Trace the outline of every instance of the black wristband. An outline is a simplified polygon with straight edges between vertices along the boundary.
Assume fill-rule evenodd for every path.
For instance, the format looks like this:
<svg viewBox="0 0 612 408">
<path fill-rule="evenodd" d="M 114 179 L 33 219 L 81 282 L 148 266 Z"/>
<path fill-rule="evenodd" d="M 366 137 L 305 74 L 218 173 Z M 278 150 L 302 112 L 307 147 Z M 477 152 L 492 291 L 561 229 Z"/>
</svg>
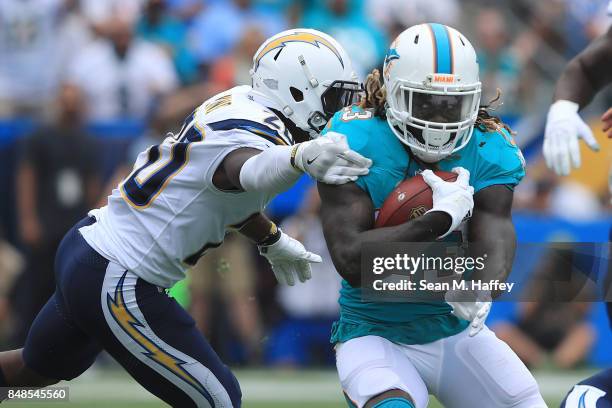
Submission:
<svg viewBox="0 0 612 408">
<path fill-rule="evenodd" d="M 262 249 L 264 253 L 265 251 L 265 247 L 272 245 L 280 240 L 281 234 L 282 234 L 281 229 L 277 228 L 276 224 L 272 223 L 271 228 L 269 233 L 263 240 L 256 244 L 260 247 L 264 247 Z"/>
</svg>

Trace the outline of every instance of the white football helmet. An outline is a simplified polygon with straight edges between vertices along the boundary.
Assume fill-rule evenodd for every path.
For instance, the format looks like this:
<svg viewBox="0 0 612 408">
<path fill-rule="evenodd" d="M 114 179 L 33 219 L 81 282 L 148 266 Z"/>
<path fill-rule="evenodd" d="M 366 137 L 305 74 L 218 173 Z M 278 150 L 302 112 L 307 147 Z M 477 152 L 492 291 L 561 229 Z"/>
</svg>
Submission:
<svg viewBox="0 0 612 408">
<path fill-rule="evenodd" d="M 250 72 L 252 79 L 252 86 L 255 91 L 260 93 L 276 104 L 276 108 L 301 129 L 316 137 L 334 113 L 353 103 L 360 90 L 360 86 L 354 73 L 347 53 L 332 37 L 320 31 L 309 29 L 291 29 L 275 35 L 264 42 L 253 57 L 253 66 Z"/>
<path fill-rule="evenodd" d="M 387 96 L 387 120 L 395 135 L 405 144 L 409 146 L 414 154 L 422 160 L 429 163 L 438 161 L 461 149 L 469 142 L 478 113 L 481 91 L 476 53 L 469 41 L 455 29 L 441 24 L 421 24 L 409 28 L 403 32 L 393 41 L 384 62 L 383 75 Z"/>
</svg>

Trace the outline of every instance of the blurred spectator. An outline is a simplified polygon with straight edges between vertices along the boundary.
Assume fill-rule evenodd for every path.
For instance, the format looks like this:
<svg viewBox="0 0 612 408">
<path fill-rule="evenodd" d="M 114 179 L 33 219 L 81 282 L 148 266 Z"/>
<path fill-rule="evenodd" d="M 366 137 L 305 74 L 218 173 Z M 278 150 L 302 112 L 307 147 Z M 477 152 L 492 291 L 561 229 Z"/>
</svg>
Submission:
<svg viewBox="0 0 612 408">
<path fill-rule="evenodd" d="M 367 15 L 371 17 L 373 21 L 389 30 L 396 25 L 406 28 L 416 24 L 420 24 L 430 22 L 445 24 L 456 28 L 461 19 L 461 9 L 458 0 L 412 0 L 408 1 L 402 0 L 366 0 Z"/>
<path fill-rule="evenodd" d="M 80 0 L 65 0 L 64 16 L 61 24 L 58 28 L 59 42 L 57 53 L 59 60 L 60 67 L 59 68 L 60 72 L 65 72 L 74 58 L 81 53 L 86 46 L 94 40 L 95 36 L 87 19 L 83 16 L 81 4 Z"/>
<path fill-rule="evenodd" d="M 231 54 L 216 61 L 211 69 L 209 81 L 213 84 L 221 91 L 239 85 L 250 85 L 251 79 L 249 72 L 253 64 L 253 56 L 256 52 L 261 44 L 265 41 L 265 37 L 258 27 L 249 27 L 244 32 L 239 44 Z"/>
<path fill-rule="evenodd" d="M 186 39 L 186 26 L 178 18 L 171 15 L 167 8 L 167 0 L 147 0 L 143 15 L 137 25 L 136 29 L 136 33 L 139 37 L 157 44 L 163 47 L 172 58 L 179 77 L 182 83 L 189 83 L 195 80 L 197 75 L 197 68 L 195 60 L 185 45 Z"/>
<path fill-rule="evenodd" d="M 96 33 L 103 36 L 111 35 L 111 33 L 114 29 L 114 21 L 120 19 L 128 22 L 132 25 L 139 18 L 144 0 L 80 0 L 83 13 Z"/>
<path fill-rule="evenodd" d="M 167 0 L 167 5 L 170 12 L 173 16 L 189 24 L 202 10 L 207 2 L 208 1 L 202 0 Z"/>
<path fill-rule="evenodd" d="M 607 29 L 610 22 L 607 13 L 607 7 L 610 0 L 563 0 L 566 12 L 565 17 L 564 32 L 568 47 L 566 51 L 567 58 L 571 58 L 581 51 L 591 40 L 604 33 Z"/>
<path fill-rule="evenodd" d="M 300 27 L 299 23 L 303 11 L 305 7 L 312 6 L 313 0 L 253 0 L 254 7 L 264 13 L 273 13 L 277 15 L 283 16 L 286 18 L 288 27 Z"/>
<path fill-rule="evenodd" d="M 159 109 L 151 119 L 148 127 L 144 132 L 132 141 L 127 148 L 124 155 L 110 177 L 105 181 L 105 185 L 99 197 L 99 200 L 95 207 L 102 207 L 107 205 L 108 197 L 130 173 L 132 170 L 139 154 L 144 152 L 152 146 L 161 144 L 166 136 L 168 127 L 164 121 L 160 120 L 158 113 Z"/>
<path fill-rule="evenodd" d="M 56 53 L 58 45 L 58 27 L 61 21 L 64 0 L 1 0 L 0 8 L 0 117 L 29 115 L 40 116 L 46 114 L 58 85 L 58 61 Z"/>
<path fill-rule="evenodd" d="M 0 339 L 7 339 L 7 333 L 10 327 L 10 318 L 9 295 L 14 285 L 16 279 L 23 270 L 24 264 L 24 260 L 21 254 L 12 246 L 8 242 L 4 240 L 2 227 L 0 224 Z"/>
<path fill-rule="evenodd" d="M 483 84 L 483 91 L 480 103 L 487 104 L 497 96 L 497 89 L 504 90 L 501 100 L 503 102 L 496 114 L 517 114 L 519 110 L 519 104 L 517 100 L 517 93 L 520 80 L 520 67 L 509 47 L 509 36 L 503 15 L 497 9 L 482 9 L 476 17 L 476 28 L 477 34 L 474 42 L 477 48 L 477 54 L 480 67 L 480 78 Z"/>
<path fill-rule="evenodd" d="M 602 206 L 596 194 L 591 190 L 579 183 L 571 181 L 565 181 L 557 185 L 556 189 L 552 191 L 550 202 L 550 208 L 549 213 L 554 216 L 574 221 L 581 222 L 597 219 L 602 213 Z"/>
<path fill-rule="evenodd" d="M 319 353 L 319 362 L 329 363 L 333 362 L 333 352 L 329 340 L 333 321 L 337 319 L 339 308 L 337 302 L 341 279 L 334 267 L 329 254 L 318 215 L 320 200 L 316 187 L 311 187 L 305 203 L 299 213 L 285 220 L 282 225 L 283 230 L 303 243 L 310 250 L 322 256 L 324 262 L 312 265 L 312 279 L 305 283 L 294 286 L 279 285 L 277 291 L 277 297 L 280 305 L 286 315 L 285 319 L 273 329 L 268 343 L 267 358 L 268 362 L 275 365 L 292 366 L 303 366 L 318 361 L 315 357 Z"/>
<path fill-rule="evenodd" d="M 256 9 L 252 5 L 250 0 L 230 0 L 222 2 L 216 2 L 205 8 L 201 14 L 194 21 L 189 34 L 189 41 L 190 47 L 200 65 L 203 78 L 207 77 L 209 68 L 217 59 L 230 53 L 239 42 L 247 28 L 257 26 L 263 32 L 265 37 L 271 36 L 286 28 L 286 21 L 283 16 L 269 11 Z"/>
<path fill-rule="evenodd" d="M 548 172 L 538 174 L 537 168 L 533 175 L 517 188 L 515 199 L 516 208 L 525 208 L 533 211 L 558 217 L 569 221 L 582 222 L 595 220 L 603 214 L 603 208 L 598 197 L 592 190 L 575 181 L 560 179 Z"/>
<path fill-rule="evenodd" d="M 381 65 L 389 45 L 386 34 L 373 24 L 365 13 L 365 8 L 362 0 L 324 0 L 322 7 L 315 7 L 306 11 L 302 22 L 303 26 L 323 31 L 335 38 L 346 50 L 351 57 L 353 68 L 362 79 L 373 68 Z"/>
<path fill-rule="evenodd" d="M 494 324 L 492 328 L 498 337 L 507 343 L 530 368 L 540 368 L 548 362 L 561 369 L 573 368 L 584 360 L 595 340 L 595 330 L 587 319 L 595 291 L 593 282 L 587 278 L 590 272 L 581 264 L 592 263 L 593 257 L 583 257 L 584 246 L 579 250 L 571 250 L 564 246 L 557 248 L 551 247 L 543 257 L 543 261 L 534 274 L 525 296 L 531 301 L 518 303 L 518 316 L 515 322 L 501 322 Z"/>
<path fill-rule="evenodd" d="M 496 335 L 513 349 L 529 368 L 540 368 L 547 364 L 547 360 L 555 366 L 561 369 L 568 369 L 573 368 L 584 360 L 595 340 L 594 328 L 586 319 L 590 303 L 551 303 L 521 302 L 519 306 L 519 319 L 516 325 L 510 322 L 497 323 L 492 328 Z"/>
<path fill-rule="evenodd" d="M 552 175 L 545 177 L 541 175 L 534 177 L 532 172 L 528 172 L 529 177 L 528 177 L 516 188 L 514 198 L 513 209 L 525 209 L 540 213 L 544 213 L 548 211 L 551 193 L 555 187 L 555 180 Z"/>
<path fill-rule="evenodd" d="M 96 121 L 115 120 L 128 117 L 139 119 L 144 119 L 150 114 L 158 99 L 176 88 L 178 80 L 172 62 L 160 47 L 145 41 L 133 38 L 133 32 L 130 23 L 124 20 L 118 19 L 109 25 L 109 40 L 99 39 L 90 45 L 73 61 L 68 74 L 68 81 L 80 87 L 84 91 L 88 119 Z"/>
<path fill-rule="evenodd" d="M 567 40 L 563 35 L 562 27 L 565 17 L 565 8 L 563 2 L 559 0 L 555 0 L 545 3 L 533 3 L 528 10 L 528 14 L 523 16 L 527 21 L 530 29 L 535 36 L 530 38 L 530 46 L 524 49 L 529 51 L 526 56 L 530 55 L 534 57 L 538 57 L 538 52 L 544 49 L 550 48 L 556 52 L 562 53 L 566 50 Z"/>
<path fill-rule="evenodd" d="M 196 322 L 197 327 L 210 339 L 214 327 L 218 329 L 216 317 L 223 313 L 219 310 L 215 310 L 215 306 L 220 306 L 227 311 L 227 317 L 232 325 L 232 329 L 236 331 L 245 360 L 252 363 L 258 361 L 261 340 L 263 336 L 259 313 L 259 308 L 254 296 L 255 290 L 254 285 L 257 272 L 254 267 L 255 263 L 251 253 L 252 245 L 247 239 L 237 233 L 229 234 L 220 247 L 209 249 L 190 272 L 191 308 L 190 312 Z M 221 350 L 222 354 L 228 350 Z"/>
<path fill-rule="evenodd" d="M 88 209 L 95 203 L 100 187 L 96 154 L 96 143 L 87 134 L 82 126 L 83 109 L 84 105 L 79 89 L 70 85 L 66 85 L 61 88 L 56 104 L 58 108 L 56 120 L 52 124 L 42 127 L 24 141 L 23 155 L 18 174 L 17 191 L 21 238 L 27 252 L 28 267 L 18 283 L 15 297 L 18 327 L 15 340 L 21 344 L 33 319 L 54 290 L 54 273 L 53 268 L 56 249 L 67 230 L 87 213 Z"/>
<path fill-rule="evenodd" d="M 552 95 L 554 82 L 567 62 L 563 57 L 563 53 L 566 47 L 566 42 L 561 29 L 564 19 L 564 7 L 560 0 L 544 2 L 518 1 L 507 6 L 514 9 L 513 21 L 522 25 L 513 29 L 513 38 L 512 51 L 521 69 L 520 78 L 517 84 L 518 88 L 520 108 L 519 113 L 527 117 L 534 115 L 539 118 L 544 117 Z M 531 127 L 539 128 L 539 125 L 531 125 Z"/>
</svg>

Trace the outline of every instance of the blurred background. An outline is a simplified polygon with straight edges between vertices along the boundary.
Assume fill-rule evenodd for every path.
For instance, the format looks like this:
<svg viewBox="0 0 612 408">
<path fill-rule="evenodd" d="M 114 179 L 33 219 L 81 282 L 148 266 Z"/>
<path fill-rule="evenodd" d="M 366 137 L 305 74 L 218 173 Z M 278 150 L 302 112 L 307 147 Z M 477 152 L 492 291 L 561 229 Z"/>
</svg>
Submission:
<svg viewBox="0 0 612 408">
<path fill-rule="evenodd" d="M 568 60 L 609 27 L 612 20 L 606 13 L 607 0 L 484 1 L 468 0 L 0 0 L 0 348 L 21 347 L 32 320 L 54 289 L 53 258 L 62 235 L 91 208 L 104 205 L 108 194 L 129 171 L 137 154 L 179 128 L 184 117 L 211 95 L 236 85 L 248 84 L 252 55 L 267 36 L 291 27 L 310 27 L 330 33 L 347 49 L 361 78 L 380 65 L 391 40 L 406 27 L 423 22 L 440 22 L 457 28 L 469 38 L 479 53 L 484 103 L 494 98 L 499 87 L 503 101 L 495 111 L 517 131 L 516 139 L 527 159 L 527 176 L 516 191 L 514 218 L 520 242 L 607 242 L 611 219 L 608 177 L 612 156 L 611 142 L 604 137 L 598 117 L 612 105 L 612 92 L 604 92 L 584 112 L 603 149 L 598 154 L 582 149 L 583 167 L 562 180 L 546 169 L 541 156 L 544 123 L 555 81 Z M 243 371 L 248 385 L 245 395 L 261 395 L 263 406 L 311 406 L 264 400 L 277 391 L 265 384 L 299 378 L 289 393 L 311 399 L 330 394 L 329 407 L 343 406 L 333 368 L 334 358 L 328 341 L 331 324 L 338 312 L 337 293 L 340 281 L 329 258 L 317 215 L 318 197 L 311 180 L 305 178 L 269 206 L 269 215 L 325 261 L 314 267 L 312 281 L 293 288 L 277 286 L 271 270 L 250 243 L 230 235 L 223 246 L 208 253 L 172 293 L 191 314 L 224 361 L 235 367 L 292 370 L 303 377 L 261 377 L 258 371 Z M 612 335 L 601 303 L 543 304 L 534 303 L 496 303 L 488 323 L 508 342 L 531 369 L 541 372 L 550 397 L 559 401 L 572 382 L 590 368 L 612 364 Z M 538 261 L 542 254 L 518 254 L 515 268 L 532 275 L 552 266 Z M 102 375 L 115 367 L 108 358 L 102 357 L 89 376 Z M 300 384 L 305 379 L 316 385 L 313 392 Z M 134 384 L 134 395 L 150 398 Z M 86 383 L 89 391 L 104 382 Z M 98 394 L 109 399 L 103 388 Z"/>
</svg>

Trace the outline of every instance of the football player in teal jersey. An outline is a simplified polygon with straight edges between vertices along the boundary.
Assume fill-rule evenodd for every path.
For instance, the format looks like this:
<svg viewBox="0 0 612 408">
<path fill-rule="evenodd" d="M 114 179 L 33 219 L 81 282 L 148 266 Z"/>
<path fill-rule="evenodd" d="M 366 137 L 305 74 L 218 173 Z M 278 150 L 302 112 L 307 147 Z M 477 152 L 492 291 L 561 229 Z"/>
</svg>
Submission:
<svg viewBox="0 0 612 408">
<path fill-rule="evenodd" d="M 378 302 L 361 300 L 361 248 L 363 243 L 434 241 L 459 228 L 463 220 L 473 212 L 467 223 L 467 241 L 477 243 L 488 255 L 489 279 L 505 279 L 511 268 L 516 244 L 515 232 L 510 215 L 514 188 L 524 176 L 524 160 L 509 128 L 480 105 L 481 86 L 475 52 L 469 41 L 458 31 L 440 24 L 423 24 L 406 29 L 392 44 L 384 62 L 382 87 L 378 72 L 373 72 L 366 81 L 367 96 L 361 106 L 353 106 L 336 113 L 326 131 L 345 134 L 351 148 L 374 161 L 369 174 L 342 186 L 319 186 L 322 202 L 321 214 L 327 243 L 335 266 L 344 279 L 340 295 L 341 314 L 333 329 L 332 342 L 336 344 L 338 374 L 349 406 L 372 408 L 425 408 L 431 392 L 446 408 L 483 407 L 546 407 L 533 376 L 509 347 L 495 336 L 484 324 L 490 305 L 490 293 L 481 293 L 471 302 L 452 301 L 452 293 L 447 293 L 445 302 Z M 420 172 L 433 191 L 433 209 L 398 226 L 373 229 L 376 211 L 399 182 Z M 459 174 L 456 182 L 447 182 L 434 175 L 431 170 L 455 171 Z"/>
</svg>

